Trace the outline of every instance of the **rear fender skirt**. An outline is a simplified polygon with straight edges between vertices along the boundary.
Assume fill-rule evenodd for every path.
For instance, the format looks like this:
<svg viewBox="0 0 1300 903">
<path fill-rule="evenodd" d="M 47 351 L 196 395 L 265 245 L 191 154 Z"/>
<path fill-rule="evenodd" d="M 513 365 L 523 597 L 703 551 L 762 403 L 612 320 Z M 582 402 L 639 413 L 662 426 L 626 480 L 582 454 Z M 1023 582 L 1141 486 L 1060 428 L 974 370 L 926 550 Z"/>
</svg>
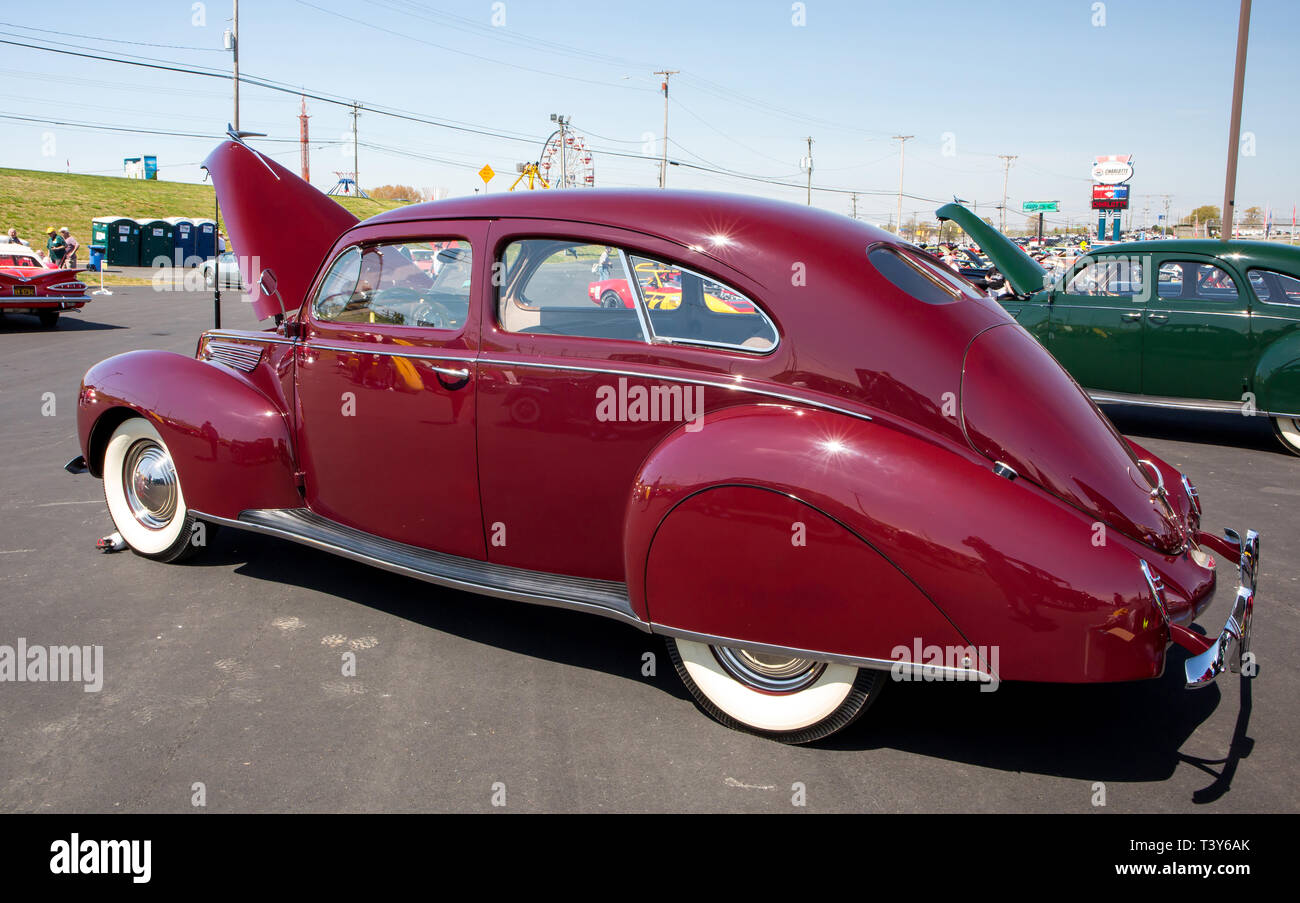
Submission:
<svg viewBox="0 0 1300 903">
<path fill-rule="evenodd" d="M 189 506 L 217 516 L 233 518 L 247 508 L 293 508 L 303 504 L 295 483 L 291 436 L 287 414 L 241 374 L 175 353 L 156 351 L 136 351 L 110 358 L 92 367 L 84 377 L 78 403 L 78 432 L 82 451 L 92 475 L 101 476 L 103 450 L 114 428 L 132 414 L 142 415 L 155 425 L 172 454 Z"/>
<path fill-rule="evenodd" d="M 634 486 L 625 521 L 625 569 L 631 604 L 640 618 L 687 630 L 686 618 L 715 618 L 706 607 L 722 606 L 709 634 L 746 639 L 764 636 L 777 644 L 880 658 L 871 630 L 879 623 L 906 634 L 910 619 L 863 618 L 844 605 L 808 610 L 849 592 L 866 607 L 883 592 L 914 618 L 914 638 L 947 627 L 971 646 L 1000 649 L 999 679 L 1069 682 L 1117 681 L 1153 677 L 1162 672 L 1168 633 L 1140 569 L 1139 556 L 1165 571 L 1171 562 L 1113 530 L 1098 530 L 1092 519 L 1024 480 L 1007 480 L 967 448 L 840 415 L 777 404 L 738 405 L 711 415 L 697 432 L 675 431 L 649 455 Z M 733 518 L 704 491 L 726 486 L 771 489 L 800 503 L 752 504 L 746 517 Z M 761 591 L 756 610 L 744 604 L 753 592 L 752 574 L 780 571 L 756 560 L 758 549 L 778 549 L 789 574 L 776 592 Z M 823 543 L 841 550 L 856 564 L 824 564 L 828 574 L 811 574 L 811 534 L 815 522 Z M 795 642 L 758 631 L 777 605 L 794 631 L 822 632 Z M 786 551 L 776 540 L 790 544 L 798 511 L 808 515 L 809 546 Z M 724 602 L 723 584 L 709 574 L 715 553 L 729 571 L 735 603 Z M 718 585 L 709 599 L 689 587 L 694 580 Z M 672 580 L 673 559 L 680 559 L 681 579 Z M 675 509 L 700 493 L 698 501 L 684 505 L 679 524 Z"/>
</svg>

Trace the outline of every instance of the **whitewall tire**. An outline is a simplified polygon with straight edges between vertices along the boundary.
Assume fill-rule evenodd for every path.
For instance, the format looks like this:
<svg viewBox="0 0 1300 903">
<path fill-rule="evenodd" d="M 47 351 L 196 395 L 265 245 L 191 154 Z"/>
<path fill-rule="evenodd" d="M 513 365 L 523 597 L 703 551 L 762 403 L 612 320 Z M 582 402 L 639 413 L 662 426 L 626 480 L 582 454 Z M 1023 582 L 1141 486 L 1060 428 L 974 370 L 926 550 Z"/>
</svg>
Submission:
<svg viewBox="0 0 1300 903">
<path fill-rule="evenodd" d="M 1274 430 L 1281 443 L 1293 454 L 1300 455 L 1300 418 L 1282 417 L 1273 417 Z"/>
<path fill-rule="evenodd" d="M 105 451 L 102 470 L 105 496 L 110 515 L 118 531 L 133 551 L 144 557 L 164 561 L 176 561 L 188 556 L 198 549 L 193 540 L 195 519 L 186 506 L 179 478 L 168 449 L 155 427 L 142 417 L 132 417 L 121 423 L 112 434 Z"/>
<path fill-rule="evenodd" d="M 667 638 L 668 652 L 683 683 L 707 714 L 729 727 L 796 744 L 822 739 L 850 725 L 878 696 L 884 685 L 884 673 L 846 665 L 755 652 L 736 647 L 715 646 L 678 638 Z"/>
</svg>

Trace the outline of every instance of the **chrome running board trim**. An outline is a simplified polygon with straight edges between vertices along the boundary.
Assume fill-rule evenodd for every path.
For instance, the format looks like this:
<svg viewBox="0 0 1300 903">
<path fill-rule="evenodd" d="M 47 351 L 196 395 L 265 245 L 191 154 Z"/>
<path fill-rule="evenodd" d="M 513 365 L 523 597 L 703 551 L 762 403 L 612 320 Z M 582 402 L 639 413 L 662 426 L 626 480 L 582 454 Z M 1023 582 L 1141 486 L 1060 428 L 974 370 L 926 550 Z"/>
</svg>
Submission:
<svg viewBox="0 0 1300 903">
<path fill-rule="evenodd" d="M 517 568 L 431 551 L 378 537 L 329 520 L 305 508 L 245 510 L 234 520 L 193 511 L 195 518 L 283 538 L 350 559 L 441 586 L 506 599 L 597 614 L 621 620 L 648 632 L 650 627 L 632 610 L 625 584 L 620 582 L 571 577 Z"/>
<path fill-rule="evenodd" d="M 1229 413 L 1250 416 L 1244 409 L 1244 400 L 1234 400 L 1230 401 L 1142 395 L 1112 391 L 1094 390 L 1086 390 L 1090 398 L 1097 404 L 1129 405 L 1221 413 Z M 1300 417 L 1300 415 L 1273 411 L 1255 410 L 1252 416 L 1277 417 Z"/>
</svg>

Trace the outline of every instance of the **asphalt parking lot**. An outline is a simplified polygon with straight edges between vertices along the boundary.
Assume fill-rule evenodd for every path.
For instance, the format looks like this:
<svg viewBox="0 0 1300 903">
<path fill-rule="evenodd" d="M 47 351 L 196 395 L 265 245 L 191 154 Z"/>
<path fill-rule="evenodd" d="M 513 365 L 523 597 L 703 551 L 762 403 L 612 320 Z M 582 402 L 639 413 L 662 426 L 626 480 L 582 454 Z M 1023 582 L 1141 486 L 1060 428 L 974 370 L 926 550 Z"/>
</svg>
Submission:
<svg viewBox="0 0 1300 903">
<path fill-rule="evenodd" d="M 1260 675 L 1193 692 L 1182 689 L 1180 651 L 1161 680 L 1135 684 L 1083 687 L 1004 684 L 993 694 L 962 684 L 895 684 L 850 730 L 817 747 L 791 748 L 728 730 L 696 711 L 657 640 L 613 621 L 448 591 L 268 537 L 223 529 L 204 555 L 185 565 L 160 565 L 127 553 L 103 555 L 93 543 L 111 530 L 99 480 L 65 474 L 61 465 L 78 453 L 74 410 L 79 377 L 96 360 L 137 347 L 192 353 L 200 330 L 211 324 L 211 295 L 118 287 L 48 333 L 23 316 L 0 322 L 0 587 L 0 643 L 103 645 L 103 689 L 93 694 L 72 683 L 0 683 L 0 811 L 194 811 L 195 784 L 203 784 L 207 811 L 493 811 L 504 784 L 506 811 L 1217 812 L 1300 811 L 1297 645 L 1300 640 L 1300 461 L 1277 448 L 1266 424 L 1244 418 L 1112 409 L 1119 428 L 1191 475 L 1201 491 L 1207 529 L 1252 527 L 1264 536 L 1254 639 Z M 1202 624 L 1211 633 L 1222 628 L 1233 573 L 1220 568 L 1221 592 Z M 227 295 L 224 326 L 254 327 L 251 311 Z M 657 653 L 657 675 L 642 675 L 644 653 Z M 341 658 L 356 654 L 357 676 L 342 676 Z M 805 786 L 806 810 L 792 805 L 796 783 Z M 1094 806 L 1098 781 L 1105 785 L 1105 808 Z"/>
</svg>

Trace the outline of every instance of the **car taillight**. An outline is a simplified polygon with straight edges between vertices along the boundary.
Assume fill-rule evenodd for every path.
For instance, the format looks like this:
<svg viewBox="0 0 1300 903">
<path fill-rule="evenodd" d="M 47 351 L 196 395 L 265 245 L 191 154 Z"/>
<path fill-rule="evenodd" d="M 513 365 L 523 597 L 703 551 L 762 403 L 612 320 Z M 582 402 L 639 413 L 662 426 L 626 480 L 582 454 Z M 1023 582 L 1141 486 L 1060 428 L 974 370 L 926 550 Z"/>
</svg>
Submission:
<svg viewBox="0 0 1300 903">
<path fill-rule="evenodd" d="M 48 290 L 54 291 L 84 292 L 87 287 L 84 283 L 77 281 L 60 283 L 48 286 Z"/>
</svg>

